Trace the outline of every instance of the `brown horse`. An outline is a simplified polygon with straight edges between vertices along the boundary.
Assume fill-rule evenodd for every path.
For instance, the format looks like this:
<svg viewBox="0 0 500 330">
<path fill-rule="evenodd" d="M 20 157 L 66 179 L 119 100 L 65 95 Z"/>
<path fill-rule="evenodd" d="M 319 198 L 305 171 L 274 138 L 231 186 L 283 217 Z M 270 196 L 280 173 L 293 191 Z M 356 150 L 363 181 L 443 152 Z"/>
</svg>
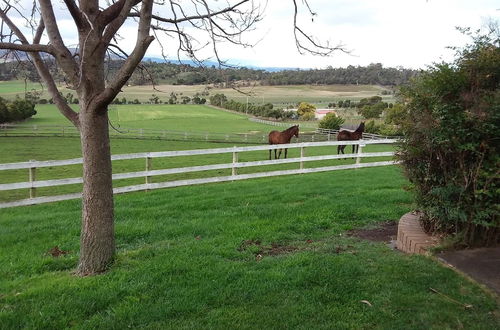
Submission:
<svg viewBox="0 0 500 330">
<path fill-rule="evenodd" d="M 281 132 L 277 131 L 271 131 L 268 136 L 269 144 L 273 145 L 274 144 L 286 144 L 290 143 L 291 138 L 294 136 L 298 138 L 299 136 L 299 125 L 295 125 Z M 275 159 L 279 159 L 280 156 L 283 149 L 279 149 L 279 152 L 277 156 L 277 149 L 274 149 Z M 287 156 L 287 148 L 285 148 L 284 158 L 288 157 Z M 269 158 L 271 161 L 271 148 L 269 151 Z"/>
<path fill-rule="evenodd" d="M 362 139 L 362 135 L 364 131 L 365 126 L 365 122 L 361 122 L 357 129 L 353 132 L 348 131 L 344 130 L 340 131 L 337 136 L 337 141 L 351 141 L 358 140 Z M 343 154 L 344 154 L 344 150 L 346 146 L 347 145 L 338 145 L 338 154 L 342 153 Z M 357 153 L 359 146 L 360 145 L 352 145 L 352 153 Z"/>
</svg>

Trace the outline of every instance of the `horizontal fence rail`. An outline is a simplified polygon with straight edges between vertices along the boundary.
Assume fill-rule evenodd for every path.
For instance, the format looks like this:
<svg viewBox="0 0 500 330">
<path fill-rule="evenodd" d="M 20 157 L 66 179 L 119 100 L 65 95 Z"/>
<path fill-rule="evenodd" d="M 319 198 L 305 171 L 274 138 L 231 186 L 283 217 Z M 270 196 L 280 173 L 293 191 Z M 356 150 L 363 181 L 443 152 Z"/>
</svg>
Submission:
<svg viewBox="0 0 500 330">
<path fill-rule="evenodd" d="M 362 153 L 363 147 L 372 144 L 393 144 L 397 140 L 385 139 L 384 140 L 334 141 L 295 143 L 284 145 L 268 145 L 241 147 L 189 150 L 112 155 L 112 161 L 138 159 L 145 159 L 146 167 L 145 171 L 122 173 L 116 173 L 112 175 L 113 180 L 136 178 L 145 178 L 144 184 L 113 188 L 114 193 L 120 193 L 206 183 L 230 181 L 285 175 L 328 171 L 344 169 L 391 165 L 395 164 L 394 160 L 368 163 L 361 163 L 361 158 L 378 157 L 393 157 L 393 151 Z M 0 171 L 29 169 L 29 181 L 0 184 L 0 191 L 6 191 L 20 189 L 29 189 L 29 199 L 0 203 L 1 208 L 35 204 L 81 198 L 81 193 L 42 197 L 36 197 L 36 188 L 53 187 L 83 183 L 82 177 L 45 180 L 36 181 L 36 168 L 52 167 L 83 164 L 82 158 L 75 159 L 44 161 L 34 161 L 0 164 Z M 212 154 L 232 154 L 232 162 L 228 163 L 152 170 L 152 159 L 157 158 L 202 155 L 210 155 Z M 300 148 L 300 157 L 283 159 L 263 160 L 243 162 L 238 162 L 238 154 L 251 151 L 264 151 L 286 147 L 287 149 Z M 207 171 L 221 169 L 231 169 L 231 176 L 223 176 L 152 183 L 151 177 L 163 175 Z M 331 154 L 305 157 L 305 148 L 316 147 L 338 146 L 339 145 L 359 145 L 358 153 L 352 154 Z M 239 168 L 284 164 L 299 163 L 298 169 L 241 174 L 237 173 Z M 305 162 L 340 159 L 356 158 L 355 164 L 329 166 L 309 168 L 305 168 Z M 332 147 L 332 151 L 337 149 Z"/>
<path fill-rule="evenodd" d="M 233 134 L 229 134 L 209 132 L 192 132 L 136 128 L 123 128 L 111 128 L 109 132 L 111 138 L 122 138 L 137 139 L 158 140 L 185 141 L 225 142 L 232 143 L 264 144 L 268 143 L 268 134 L 255 134 L 249 133 Z M 51 136 L 64 137 L 80 137 L 78 130 L 73 126 L 45 125 L 0 124 L 0 136 L 43 136 L 47 137 Z M 298 142 L 302 142 L 311 141 L 311 142 L 336 140 L 337 130 L 316 128 L 315 132 L 300 133 L 298 138 L 293 138 Z M 252 118 L 249 119 L 252 121 L 282 127 L 289 127 L 293 124 L 288 123 L 268 121 Z M 383 139 L 400 138 L 367 133 L 363 133 L 363 139 Z M 314 127 L 303 124 L 300 124 L 301 127 Z"/>
<path fill-rule="evenodd" d="M 111 138 L 154 140 L 185 141 L 195 141 L 258 144 L 268 144 L 268 134 L 254 134 L 250 133 L 230 134 L 210 132 L 191 132 L 168 130 L 149 129 L 137 128 L 126 128 L 121 127 L 117 128 L 110 128 L 109 133 Z M 40 136 L 49 137 L 53 136 L 58 137 L 80 137 L 78 130 L 73 126 L 46 125 L 0 124 L 0 136 Z M 305 134 L 300 133 L 297 142 L 314 141 L 328 141 L 329 137 L 321 134 L 315 134 L 313 131 Z M 280 123 L 289 128 L 290 124 Z"/>
<path fill-rule="evenodd" d="M 376 134 L 368 133 L 363 132 L 363 139 L 374 139 L 378 140 L 389 139 L 400 139 L 403 137 L 397 136 L 388 136 Z M 327 129 L 321 128 L 317 128 L 315 133 L 326 135 L 337 135 L 339 131 L 344 130 L 352 131 L 353 132 L 355 130 L 345 129 L 341 128 L 340 130 Z"/>
<path fill-rule="evenodd" d="M 250 121 L 259 123 L 273 126 L 288 127 L 289 127 L 295 124 L 292 123 L 278 122 L 277 121 L 265 120 L 257 118 L 249 117 L 249 119 Z M 313 124 L 304 123 L 300 123 L 299 126 L 304 127 L 310 128 L 314 128 L 317 126 Z"/>
</svg>

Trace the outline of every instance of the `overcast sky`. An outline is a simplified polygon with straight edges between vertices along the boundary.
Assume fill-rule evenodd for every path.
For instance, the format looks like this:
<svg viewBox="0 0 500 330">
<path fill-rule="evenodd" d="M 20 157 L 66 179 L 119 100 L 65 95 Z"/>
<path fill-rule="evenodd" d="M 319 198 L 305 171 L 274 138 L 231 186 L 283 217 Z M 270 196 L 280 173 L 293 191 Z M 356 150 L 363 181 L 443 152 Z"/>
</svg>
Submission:
<svg viewBox="0 0 500 330">
<path fill-rule="evenodd" d="M 309 16 L 304 16 L 302 22 L 307 30 L 319 39 L 335 44 L 342 43 L 351 51 L 351 55 L 337 53 L 330 57 L 300 56 L 296 50 L 293 35 L 293 7 L 291 1 L 277 0 L 269 0 L 265 13 L 265 19 L 259 23 L 258 29 L 248 36 L 247 40 L 262 40 L 253 48 L 232 47 L 228 45 L 221 48 L 220 56 L 236 64 L 248 65 L 301 68 L 345 67 L 349 65 L 367 65 L 371 63 L 381 63 L 387 67 L 425 68 L 429 64 L 443 60 L 450 61 L 454 52 L 447 46 L 461 46 L 468 40 L 455 27 L 481 28 L 489 20 L 500 20 L 500 1 L 492 0 L 310 0 L 311 9 L 318 14 L 312 24 Z M 154 56 L 161 53 L 158 48 L 153 46 L 147 55 Z"/>
<path fill-rule="evenodd" d="M 336 53 L 331 57 L 301 56 L 295 47 L 293 32 L 293 2 L 289 0 L 268 0 L 264 20 L 258 23 L 256 30 L 244 36 L 245 41 L 258 42 L 253 48 L 245 48 L 229 45 L 219 45 L 219 56 L 233 64 L 269 67 L 314 68 L 357 66 L 365 66 L 371 63 L 381 63 L 386 67 L 424 68 L 434 62 L 451 61 L 454 53 L 448 46 L 461 46 L 471 40 L 464 37 L 456 28 L 457 26 L 477 29 L 486 25 L 489 20 L 500 21 L 500 0 L 309 0 L 310 8 L 317 13 L 313 23 L 302 6 L 304 15 L 300 16 L 299 24 L 309 33 L 323 41 L 335 45 L 340 43 L 350 50 L 351 54 Z M 74 23 L 62 4 L 56 1 L 54 5 L 59 25 L 67 46 L 76 47 L 77 39 Z M 137 32 L 137 26 L 131 22 L 121 29 L 120 33 L 123 38 L 119 42 L 120 47 L 128 51 L 132 50 Z M 163 39 L 164 49 L 168 57 L 175 59 L 177 47 L 175 38 Z M 145 56 L 154 57 L 161 56 L 161 48 L 154 42 Z M 156 6 L 155 10 L 168 10 L 168 6 Z M 22 0 L 26 8 L 30 8 L 30 0 Z M 214 0 L 214 3 L 224 6 L 227 2 Z M 202 54 L 202 58 L 209 58 L 212 54 Z M 22 21 L 18 16 L 11 19 Z M 210 51 L 212 47 L 207 47 L 206 51 Z M 296 0 L 299 5 L 304 2 Z"/>
<path fill-rule="evenodd" d="M 422 68 L 433 62 L 452 59 L 453 52 L 446 46 L 461 46 L 468 39 L 456 30 L 457 26 L 463 27 L 480 28 L 490 19 L 499 20 L 500 14 L 500 2 L 487 0 L 310 0 L 310 5 L 318 14 L 313 23 L 307 24 L 307 28 L 320 39 L 336 44 L 340 42 L 353 52 L 349 55 L 339 53 L 327 58 L 299 55 L 295 47 L 292 31 L 292 6 L 287 6 L 287 1 L 269 0 L 266 17 L 256 32 L 265 38 L 253 49 L 228 49 L 221 55 L 234 60 L 260 66 L 278 66 L 308 68 L 343 67 L 350 65 L 367 65 L 371 63 L 381 63 L 385 66 L 397 67 Z"/>
</svg>

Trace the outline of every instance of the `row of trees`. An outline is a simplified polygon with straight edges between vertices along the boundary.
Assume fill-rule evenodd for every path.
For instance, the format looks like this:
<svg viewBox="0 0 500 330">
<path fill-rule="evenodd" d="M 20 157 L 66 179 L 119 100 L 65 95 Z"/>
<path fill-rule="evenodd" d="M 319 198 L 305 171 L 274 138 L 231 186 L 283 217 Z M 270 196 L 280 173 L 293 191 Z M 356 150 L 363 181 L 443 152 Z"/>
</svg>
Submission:
<svg viewBox="0 0 500 330">
<path fill-rule="evenodd" d="M 257 105 L 250 103 L 243 103 L 233 100 L 228 100 L 224 94 L 216 94 L 210 97 L 210 104 L 219 107 L 226 109 L 244 113 L 249 114 L 260 117 L 272 118 L 277 119 L 292 119 L 294 115 L 294 112 L 285 111 L 282 109 L 275 109 L 272 103 L 268 103 L 261 105 Z"/>
<path fill-rule="evenodd" d="M 179 85 L 216 84 L 229 85 L 233 83 L 245 81 L 258 82 L 263 85 L 339 84 L 372 84 L 388 86 L 396 86 L 406 83 L 413 77 L 417 76 L 419 71 L 401 68 L 385 68 L 379 63 L 370 65 L 366 67 L 356 66 L 349 66 L 345 68 L 334 68 L 307 70 L 285 70 L 273 72 L 260 69 L 242 68 L 227 68 L 221 69 L 217 66 L 205 67 L 167 62 L 144 61 L 134 72 L 127 83 L 133 85 L 142 85 L 164 83 Z M 27 79 L 34 81 L 39 80 L 30 62 L 26 62 L 21 65 L 17 63 L 7 62 L 0 65 L 0 80 Z M 122 60 L 115 59 L 106 61 L 106 67 L 108 74 L 108 79 L 112 79 L 116 73 L 123 64 Z M 53 61 L 48 61 L 54 76 L 62 81 L 64 77 L 58 72 Z"/>
<path fill-rule="evenodd" d="M 36 114 L 35 104 L 28 100 L 17 98 L 13 101 L 9 101 L 1 97 L 0 98 L 0 123 L 4 123 L 20 121 L 28 118 Z"/>
</svg>

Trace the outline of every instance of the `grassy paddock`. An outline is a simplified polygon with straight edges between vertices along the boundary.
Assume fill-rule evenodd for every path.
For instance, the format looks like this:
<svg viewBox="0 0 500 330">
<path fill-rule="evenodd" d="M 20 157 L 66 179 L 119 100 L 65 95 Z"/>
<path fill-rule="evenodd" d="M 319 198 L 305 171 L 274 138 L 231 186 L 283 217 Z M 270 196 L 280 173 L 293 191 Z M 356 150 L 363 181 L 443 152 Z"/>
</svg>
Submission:
<svg viewBox="0 0 500 330">
<path fill-rule="evenodd" d="M 497 307 L 495 300 L 474 284 L 429 258 L 405 255 L 392 251 L 383 244 L 366 242 L 346 236 L 346 230 L 373 225 L 380 221 L 395 220 L 411 209 L 410 195 L 400 188 L 406 183 L 397 166 L 206 185 L 116 196 L 116 220 L 117 254 L 115 263 L 105 275 L 78 279 L 70 274 L 79 259 L 80 200 L 3 210 L 0 214 L 0 323 L 3 328 L 117 328 L 134 327 L 179 329 L 204 327 L 217 329 L 236 328 L 260 329 L 269 328 L 362 328 L 446 329 L 461 328 L 493 329 L 499 326 L 494 311 Z M 454 299 L 475 306 L 468 310 L 431 292 L 430 286 Z M 55 246 L 69 253 L 55 259 L 46 252 Z M 370 301 L 371 307 L 361 301 Z"/>
<path fill-rule="evenodd" d="M 240 87 L 240 90 L 250 95 L 248 101 L 255 104 L 272 103 L 282 107 L 304 101 L 316 104 L 321 107 L 326 107 L 330 102 L 349 99 L 356 101 L 360 99 L 376 95 L 382 96 L 386 102 L 393 102 L 393 96 L 380 94 L 385 88 L 374 85 L 297 85 L 275 86 L 256 86 L 251 87 Z M 123 92 L 118 95 L 120 99 L 124 97 L 128 100 L 138 99 L 142 102 L 148 102 L 153 93 L 164 102 L 168 101 L 171 93 L 175 93 L 181 96 L 193 97 L 195 94 L 207 91 L 212 95 L 219 93 L 225 94 L 228 98 L 243 102 L 247 101 L 246 95 L 231 88 L 217 88 L 205 85 L 171 85 L 161 84 L 155 86 L 155 90 L 152 85 L 136 86 L 126 86 L 122 88 Z M 17 95 L 22 98 L 25 92 L 33 89 L 42 92 L 41 97 L 46 99 L 50 98 L 46 89 L 38 83 L 27 82 L 26 88 L 24 81 L 5 81 L 0 83 L 0 96 L 11 99 Z M 69 92 L 76 96 L 74 91 L 68 89 L 64 86 L 59 86 L 60 91 L 65 95 Z"/>
</svg>

